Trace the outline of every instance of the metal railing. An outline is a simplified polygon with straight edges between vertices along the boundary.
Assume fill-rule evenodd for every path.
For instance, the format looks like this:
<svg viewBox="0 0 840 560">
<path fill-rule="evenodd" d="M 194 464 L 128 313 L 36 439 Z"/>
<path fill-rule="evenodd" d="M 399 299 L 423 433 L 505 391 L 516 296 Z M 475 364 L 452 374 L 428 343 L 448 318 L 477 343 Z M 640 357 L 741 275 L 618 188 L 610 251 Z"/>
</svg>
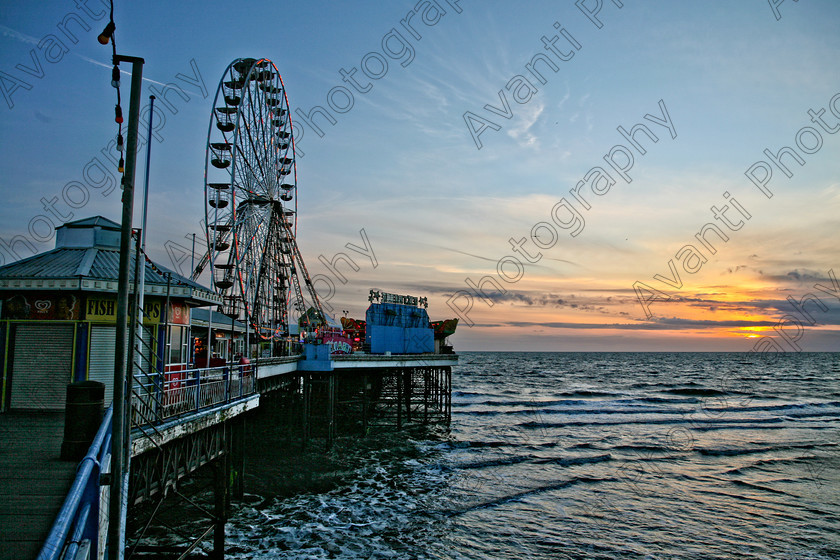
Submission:
<svg viewBox="0 0 840 560">
<path fill-rule="evenodd" d="M 132 423 L 137 426 L 160 423 L 168 419 L 229 402 L 254 393 L 256 389 L 256 374 L 254 364 L 230 365 L 214 367 L 185 369 L 135 377 L 135 385 L 132 397 Z"/>
<path fill-rule="evenodd" d="M 80 462 L 75 479 L 58 515 L 38 556 L 38 560 L 75 559 L 79 551 L 87 549 L 82 557 L 97 558 L 104 543 L 99 537 L 105 533 L 99 529 L 101 524 L 107 525 L 107 497 L 100 489 L 100 477 L 102 473 L 110 472 L 111 452 L 111 432 L 113 407 L 108 407 L 99 429 L 85 457 Z"/>
</svg>

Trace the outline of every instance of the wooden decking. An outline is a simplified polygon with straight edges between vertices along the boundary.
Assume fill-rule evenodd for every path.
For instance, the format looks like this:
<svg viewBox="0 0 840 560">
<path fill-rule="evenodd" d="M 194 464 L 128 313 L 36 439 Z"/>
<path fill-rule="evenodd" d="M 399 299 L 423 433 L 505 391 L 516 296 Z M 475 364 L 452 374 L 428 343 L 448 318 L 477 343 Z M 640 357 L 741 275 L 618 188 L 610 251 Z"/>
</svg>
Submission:
<svg viewBox="0 0 840 560">
<path fill-rule="evenodd" d="M 72 483 L 78 463 L 59 459 L 64 426 L 64 412 L 54 413 L 0 413 L 0 560 L 15 560 L 35 558 L 43 543 Z"/>
</svg>

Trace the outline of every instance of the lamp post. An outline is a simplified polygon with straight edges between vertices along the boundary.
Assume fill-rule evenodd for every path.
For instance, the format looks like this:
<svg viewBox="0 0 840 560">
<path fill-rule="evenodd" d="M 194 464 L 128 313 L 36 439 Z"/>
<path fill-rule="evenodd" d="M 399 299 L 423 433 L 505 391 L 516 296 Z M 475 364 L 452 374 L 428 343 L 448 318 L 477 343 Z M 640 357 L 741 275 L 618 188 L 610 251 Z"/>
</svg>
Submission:
<svg viewBox="0 0 840 560">
<path fill-rule="evenodd" d="M 123 560 L 125 545 L 125 523 L 127 507 L 128 475 L 127 463 L 130 456 L 130 425 L 127 420 L 130 409 L 126 386 L 126 368 L 128 355 L 128 325 L 129 277 L 131 250 L 131 240 L 137 148 L 142 72 L 144 60 L 138 57 L 114 55 L 114 63 L 127 62 L 132 64 L 129 114 L 127 137 L 125 170 L 122 180 L 122 213 L 116 325 L 113 414 L 112 427 L 112 453 L 108 537 L 108 557 L 112 560 Z"/>
</svg>

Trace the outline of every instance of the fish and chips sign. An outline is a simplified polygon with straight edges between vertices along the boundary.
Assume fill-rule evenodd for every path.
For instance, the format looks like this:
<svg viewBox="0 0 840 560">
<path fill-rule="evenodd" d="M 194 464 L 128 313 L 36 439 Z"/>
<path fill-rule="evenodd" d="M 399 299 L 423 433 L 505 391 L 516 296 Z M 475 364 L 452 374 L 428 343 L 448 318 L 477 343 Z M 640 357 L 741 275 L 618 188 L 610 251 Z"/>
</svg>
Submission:
<svg viewBox="0 0 840 560">
<path fill-rule="evenodd" d="M 116 322 L 116 314 L 117 304 L 115 298 L 101 297 L 88 297 L 85 307 L 85 320 L 96 322 Z M 145 324 L 159 324 L 166 318 L 161 316 L 166 303 L 158 299 L 149 299 L 144 302 L 143 320 Z M 168 323 L 186 325 L 189 321 L 189 312 L 186 306 L 180 303 L 170 302 L 170 311 L 168 319 Z"/>
<path fill-rule="evenodd" d="M 93 322 L 116 323 L 117 302 L 115 297 L 86 297 L 83 305 L 79 296 L 68 294 L 17 294 L 5 299 L 0 299 L 0 319 L 9 320 L 70 321 L 86 320 Z M 189 308 L 181 302 L 170 302 L 168 318 L 163 316 L 165 299 L 149 298 L 144 303 L 144 324 L 159 324 L 166 320 L 171 324 L 189 325 Z"/>
<path fill-rule="evenodd" d="M 418 297 L 407 295 L 401 295 L 383 292 L 371 289 L 369 297 L 370 302 L 399 304 L 417 307 L 422 306 L 426 308 L 428 307 L 428 301 L 427 297 Z"/>
</svg>

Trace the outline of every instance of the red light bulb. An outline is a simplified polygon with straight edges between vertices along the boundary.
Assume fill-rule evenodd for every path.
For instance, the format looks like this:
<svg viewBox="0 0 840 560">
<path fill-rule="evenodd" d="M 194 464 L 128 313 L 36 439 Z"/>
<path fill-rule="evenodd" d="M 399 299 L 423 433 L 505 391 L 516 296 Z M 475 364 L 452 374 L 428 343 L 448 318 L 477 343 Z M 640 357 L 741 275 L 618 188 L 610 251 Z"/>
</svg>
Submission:
<svg viewBox="0 0 840 560">
<path fill-rule="evenodd" d="M 97 39 L 100 44 L 104 45 L 108 44 L 110 39 L 112 36 L 115 29 L 115 25 L 114 22 L 109 22 L 104 29 L 100 34 Z"/>
</svg>

